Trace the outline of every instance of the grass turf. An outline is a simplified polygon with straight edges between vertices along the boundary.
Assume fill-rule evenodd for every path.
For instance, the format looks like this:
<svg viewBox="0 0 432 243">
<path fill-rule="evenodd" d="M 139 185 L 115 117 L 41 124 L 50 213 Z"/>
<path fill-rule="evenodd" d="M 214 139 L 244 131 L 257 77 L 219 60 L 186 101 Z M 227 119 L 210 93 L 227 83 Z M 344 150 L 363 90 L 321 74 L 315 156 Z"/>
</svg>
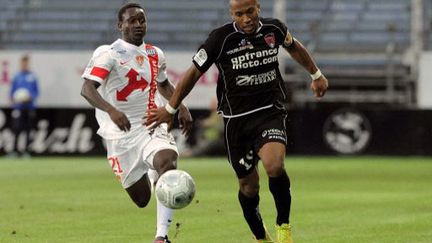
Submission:
<svg viewBox="0 0 432 243">
<path fill-rule="evenodd" d="M 374 242 L 380 243 L 391 242 L 432 242 L 432 158 L 390 157 L 287 157 L 286 166 L 291 178 L 293 201 L 291 219 L 293 224 L 295 242 L 339 243 Z M 154 198 L 146 209 L 137 209 L 114 177 L 105 158 L 34 158 L 30 160 L 13 160 L 0 158 L 0 242 L 152 242 L 155 229 L 155 205 Z M 186 208 L 176 212 L 170 232 L 170 237 L 174 243 L 212 242 L 217 243 L 241 243 L 254 242 L 242 215 L 237 198 L 237 181 L 228 163 L 222 157 L 201 159 L 181 159 L 179 168 L 186 170 L 194 177 L 197 185 L 197 193 L 194 202 Z M 274 234 L 273 226 L 275 218 L 274 204 L 268 190 L 267 180 L 261 167 L 261 212 L 270 232 Z"/>
</svg>

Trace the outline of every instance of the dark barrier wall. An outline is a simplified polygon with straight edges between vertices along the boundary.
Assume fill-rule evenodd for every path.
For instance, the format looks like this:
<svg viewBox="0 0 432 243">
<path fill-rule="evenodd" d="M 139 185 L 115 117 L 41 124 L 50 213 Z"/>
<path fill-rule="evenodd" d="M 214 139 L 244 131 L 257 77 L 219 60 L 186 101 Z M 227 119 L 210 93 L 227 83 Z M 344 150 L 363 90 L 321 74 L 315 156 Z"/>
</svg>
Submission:
<svg viewBox="0 0 432 243">
<path fill-rule="evenodd" d="M 95 118 L 93 109 L 39 109 L 37 112 L 37 120 L 31 133 L 30 151 L 34 155 L 105 155 L 105 148 L 101 138 L 96 133 L 98 126 Z M 3 155 L 13 150 L 15 145 L 15 137 L 11 128 L 12 122 L 10 109 L 0 109 L 0 155 Z M 22 151 L 26 143 L 26 135 L 23 133 L 18 136 L 18 141 L 17 146 L 19 151 Z M 197 119 L 204 116 L 208 115 L 209 111 L 192 111 L 192 115 Z M 178 139 L 180 143 L 186 143 L 185 138 L 179 137 Z M 174 130 L 173 133 L 180 135 L 180 130 Z"/>
<path fill-rule="evenodd" d="M 369 154 L 380 155 L 432 155 L 432 111 L 426 110 L 416 110 L 374 106 L 356 107 L 341 105 L 333 106 L 318 105 L 312 108 L 290 110 L 287 122 L 288 146 L 288 154 L 305 155 Z M 39 109 L 38 118 L 34 125 L 34 129 L 31 135 L 32 139 L 31 148 L 33 154 L 38 155 L 104 155 L 105 151 L 100 137 L 96 135 L 97 125 L 94 116 L 94 109 Z M 14 145 L 14 138 L 11 128 L 10 109 L 2 109 L 0 113 L 0 156 L 12 150 Z M 208 111 L 196 110 L 191 112 L 196 120 L 207 115 Z M 18 139 L 18 148 L 22 150 L 26 137 L 22 134 Z M 180 136 L 179 144 L 186 142 Z"/>
<path fill-rule="evenodd" d="M 50 155 L 85 154 L 105 154 L 99 135 L 94 134 L 98 127 L 94 115 L 94 110 L 88 109 L 39 109 L 37 112 L 37 120 L 34 125 L 31 135 L 31 140 L 30 149 L 32 154 Z M 7 109 L 3 109 L 0 113 L 0 153 L 3 154 L 12 150 L 14 146 L 14 138 L 11 127 L 11 120 L 10 116 L 11 110 Z M 18 138 L 17 146 L 20 151 L 25 145 L 25 135 L 21 134 Z"/>
<path fill-rule="evenodd" d="M 363 107 L 357 107 L 341 105 L 339 106 L 323 106 L 310 109 L 294 110 L 290 111 L 287 129 L 289 141 L 288 149 L 288 153 L 297 154 L 325 155 L 340 154 L 402 155 L 432 155 L 432 111 L 428 110 L 422 110 L 400 109 L 388 107 L 373 107 L 369 106 Z"/>
</svg>

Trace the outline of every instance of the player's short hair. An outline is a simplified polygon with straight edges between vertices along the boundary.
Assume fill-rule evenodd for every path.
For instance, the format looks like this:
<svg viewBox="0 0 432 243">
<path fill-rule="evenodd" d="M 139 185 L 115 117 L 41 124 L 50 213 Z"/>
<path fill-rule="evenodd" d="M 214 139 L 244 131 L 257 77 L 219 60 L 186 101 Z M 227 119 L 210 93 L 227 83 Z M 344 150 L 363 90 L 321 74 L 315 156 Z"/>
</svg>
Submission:
<svg viewBox="0 0 432 243">
<path fill-rule="evenodd" d="M 118 14 L 118 20 L 119 22 L 123 21 L 123 15 L 127 9 L 132 8 L 139 8 L 145 11 L 145 10 L 140 4 L 136 3 L 128 3 L 124 5 L 119 9 Z"/>
</svg>

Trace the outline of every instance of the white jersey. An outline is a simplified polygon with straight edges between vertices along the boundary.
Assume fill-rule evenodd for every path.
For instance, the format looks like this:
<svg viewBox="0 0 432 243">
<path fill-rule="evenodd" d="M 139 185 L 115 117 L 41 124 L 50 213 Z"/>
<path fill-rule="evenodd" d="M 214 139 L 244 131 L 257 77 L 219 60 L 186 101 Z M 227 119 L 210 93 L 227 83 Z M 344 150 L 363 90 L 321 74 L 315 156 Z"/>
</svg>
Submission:
<svg viewBox="0 0 432 243">
<path fill-rule="evenodd" d="M 106 139 L 117 139 L 125 137 L 138 131 L 145 128 L 142 124 L 143 118 L 147 110 L 162 105 L 162 101 L 157 92 L 157 82 L 162 82 L 167 79 L 166 70 L 166 61 L 163 53 L 159 48 L 149 45 L 144 44 L 136 46 L 119 39 L 110 45 L 104 45 L 99 47 L 94 51 L 93 55 L 82 76 L 83 78 L 95 81 L 101 84 L 99 91 L 102 97 L 113 106 L 126 115 L 131 124 L 131 128 L 130 132 L 121 131 L 111 119 L 107 113 L 96 108 L 96 118 L 99 125 L 99 129 L 97 133 Z"/>
</svg>

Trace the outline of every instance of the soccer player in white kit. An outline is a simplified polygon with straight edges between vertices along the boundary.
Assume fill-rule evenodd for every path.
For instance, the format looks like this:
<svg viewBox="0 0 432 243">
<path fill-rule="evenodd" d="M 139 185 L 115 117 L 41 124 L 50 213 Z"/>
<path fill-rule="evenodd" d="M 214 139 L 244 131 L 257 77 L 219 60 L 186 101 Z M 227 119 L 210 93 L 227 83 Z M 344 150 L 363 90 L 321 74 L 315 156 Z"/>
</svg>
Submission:
<svg viewBox="0 0 432 243">
<path fill-rule="evenodd" d="M 143 39 L 146 33 L 147 21 L 144 9 L 138 4 L 130 3 L 123 6 L 118 13 L 118 27 L 121 33 L 122 37 L 110 45 L 103 45 L 96 49 L 82 77 L 84 81 L 81 93 L 96 110 L 96 116 L 99 126 L 98 134 L 106 141 L 108 162 L 120 182 L 136 205 L 141 208 L 146 206 L 150 200 L 152 184 L 156 181 L 158 176 L 168 170 L 175 169 L 178 152 L 173 137 L 168 131 L 167 124 L 163 124 L 149 131 L 143 124 L 149 110 L 162 105 L 161 95 L 166 99 L 170 99 L 175 87 L 167 80 L 165 56 L 159 48 L 144 43 Z M 167 235 L 173 212 L 172 209 L 167 208 L 157 201 L 157 227 L 154 243 L 165 243 L 169 242 Z M 184 135 L 189 135 L 192 123 L 192 118 L 187 108 L 183 104 L 179 110 L 179 123 Z"/>
</svg>

